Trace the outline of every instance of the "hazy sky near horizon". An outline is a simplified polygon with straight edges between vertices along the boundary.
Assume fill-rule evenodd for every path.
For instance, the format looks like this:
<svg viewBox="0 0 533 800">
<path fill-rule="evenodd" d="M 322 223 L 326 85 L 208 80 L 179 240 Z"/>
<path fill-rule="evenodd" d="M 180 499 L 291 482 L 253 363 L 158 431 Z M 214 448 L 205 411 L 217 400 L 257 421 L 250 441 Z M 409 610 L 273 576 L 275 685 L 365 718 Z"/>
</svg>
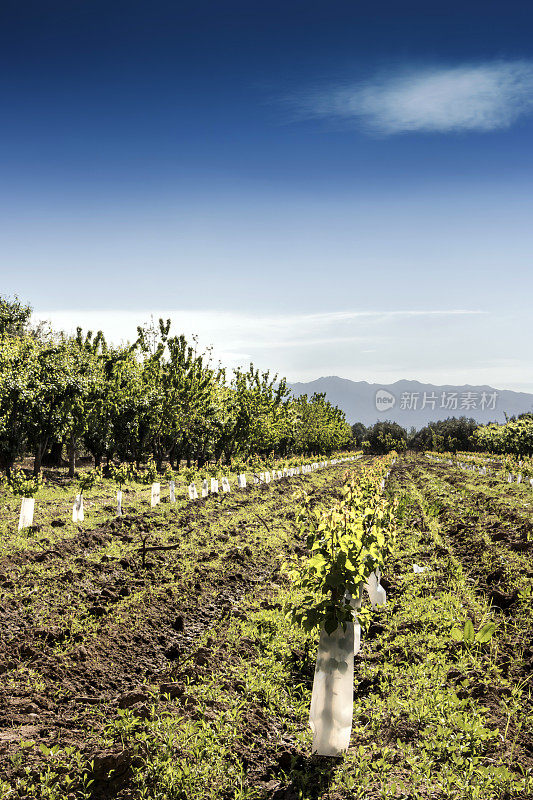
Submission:
<svg viewBox="0 0 533 800">
<path fill-rule="evenodd" d="M 136 324 L 160 315 L 173 317 L 175 330 L 194 333 L 228 366 L 253 362 L 296 381 L 330 374 L 382 383 L 404 378 L 441 383 L 482 384 L 533 391 L 533 256 L 533 6 L 529 0 L 418 2 L 331 0 L 186 3 L 168 0 L 3 0 L 0 11 L 0 294 L 16 294 L 56 326 L 101 328 L 115 341 L 134 337 Z"/>
</svg>

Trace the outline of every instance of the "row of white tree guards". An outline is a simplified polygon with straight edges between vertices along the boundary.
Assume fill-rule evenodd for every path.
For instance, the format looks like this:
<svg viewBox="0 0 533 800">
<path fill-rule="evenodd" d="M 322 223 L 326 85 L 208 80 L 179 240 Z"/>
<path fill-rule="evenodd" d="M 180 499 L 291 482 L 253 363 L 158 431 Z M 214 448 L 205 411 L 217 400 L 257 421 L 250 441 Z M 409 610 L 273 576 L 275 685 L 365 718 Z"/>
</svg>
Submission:
<svg viewBox="0 0 533 800">
<path fill-rule="evenodd" d="M 476 464 L 470 464 L 457 460 L 455 464 L 465 471 L 472 472 L 481 476 L 482 476 L 499 472 L 485 465 L 480 467 Z M 533 478 L 526 478 L 520 473 L 507 473 L 507 482 L 521 484 L 524 479 L 524 483 L 528 481 L 533 488 Z M 427 459 L 440 463 L 447 463 L 451 465 L 454 463 L 451 459 L 440 459 L 434 456 L 427 455 Z"/>
<path fill-rule="evenodd" d="M 361 629 L 357 614 L 362 604 L 362 590 L 357 598 L 347 597 L 353 609 L 353 621 L 346 624 L 346 628 L 340 626 L 330 635 L 322 628 L 319 641 L 311 701 L 309 721 L 313 736 L 312 752 L 324 756 L 340 756 L 348 749 L 351 733 L 353 712 L 354 657 L 359 653 L 361 646 Z M 368 594 L 372 607 L 386 605 L 386 593 L 380 582 L 381 575 L 378 567 L 369 577 L 364 589 Z M 385 477 L 381 482 L 381 488 L 385 487 Z"/>
<path fill-rule="evenodd" d="M 295 477 L 308 474 L 316 470 L 355 460 L 361 456 L 348 456 L 327 461 L 315 462 L 281 470 L 275 470 L 270 472 L 252 473 L 253 484 L 266 484 L 278 479 Z M 231 485 L 228 477 L 222 477 L 220 481 L 214 478 L 203 480 L 199 493 L 194 482 L 187 487 L 189 500 L 197 500 L 200 496 L 204 498 L 211 494 L 226 493 L 231 491 Z M 33 524 L 35 505 L 35 498 L 22 498 L 18 527 L 19 531 Z M 72 521 L 76 523 L 83 522 L 85 518 L 84 514 L 83 493 L 76 495 L 72 511 Z M 151 485 L 150 501 L 152 508 L 161 502 L 161 485 L 158 481 Z M 116 497 L 116 515 L 121 516 L 123 512 L 122 507 L 123 492 L 119 490 Z M 176 488 L 174 480 L 169 482 L 169 497 L 171 505 L 176 502 Z M 247 475 L 243 473 L 237 476 L 237 488 L 244 489 L 247 485 Z"/>
<path fill-rule="evenodd" d="M 253 485 L 266 484 L 279 479 L 298 476 L 308 474 L 319 469 L 346 461 L 353 461 L 357 456 L 340 459 L 335 459 L 330 461 L 314 462 L 310 464 L 292 468 L 285 468 L 282 470 L 276 470 L 257 473 L 252 473 Z M 231 492 L 231 486 L 228 477 L 222 477 L 220 482 L 216 478 L 204 479 L 202 482 L 199 494 L 195 483 L 191 483 L 188 487 L 189 500 L 197 500 L 200 496 L 204 498 L 211 494 L 218 494 L 221 488 L 223 493 Z M 242 473 L 237 476 L 237 488 L 242 489 L 247 487 L 247 477 L 245 473 Z"/>
</svg>

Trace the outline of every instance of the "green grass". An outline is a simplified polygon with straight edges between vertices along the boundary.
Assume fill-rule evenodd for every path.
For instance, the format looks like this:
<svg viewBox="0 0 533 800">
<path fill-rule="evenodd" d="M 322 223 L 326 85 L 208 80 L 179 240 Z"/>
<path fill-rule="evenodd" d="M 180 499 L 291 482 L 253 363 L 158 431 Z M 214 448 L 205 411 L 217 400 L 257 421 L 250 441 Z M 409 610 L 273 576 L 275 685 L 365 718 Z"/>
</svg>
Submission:
<svg viewBox="0 0 533 800">
<path fill-rule="evenodd" d="M 460 510 L 469 529 L 490 547 L 468 512 L 478 484 L 454 486 L 417 459 L 407 461 L 408 473 L 392 473 L 388 491 L 400 497 L 399 526 L 384 576 L 390 583 L 388 607 L 373 612 L 365 606 L 362 653 L 355 659 L 354 720 L 350 749 L 343 759 L 312 757 L 308 720 L 317 638 L 290 624 L 284 612 L 285 604 L 298 598 L 278 568 L 293 544 L 292 499 L 279 497 L 274 489 L 253 491 L 253 497 L 210 498 L 192 523 L 178 526 L 179 509 L 161 508 L 150 513 L 152 539 L 162 544 L 181 537 L 179 569 L 170 554 L 148 554 L 153 563 L 137 589 L 113 607 L 112 626 L 143 627 L 143 607 L 165 603 L 170 591 L 176 604 L 189 602 L 199 563 L 202 569 L 198 606 L 218 605 L 234 549 L 245 555 L 246 569 L 256 564 L 260 579 L 236 597 L 232 607 L 214 615 L 186 656 L 170 664 L 156 682 L 139 675 L 148 696 L 141 708 L 119 710 L 97 705 L 86 711 L 84 725 L 91 719 L 96 742 L 103 752 L 124 753 L 130 765 L 129 779 L 116 785 L 109 783 L 106 796 L 134 800 L 266 800 L 272 798 L 355 800 L 394 798 L 409 800 L 506 800 L 531 796 L 533 779 L 525 747 L 533 721 L 530 689 L 505 665 L 518 658 L 517 643 L 525 638 L 532 600 L 525 591 L 510 618 L 493 610 L 474 573 L 455 551 L 448 512 Z M 95 771 L 78 748 L 69 753 L 62 744 L 45 756 L 40 775 L 21 776 L 18 787 L 4 783 L 0 798 L 90 798 Z M 60 565 L 33 564 L 22 593 L 15 586 L 11 593 L 52 625 L 59 610 L 81 623 L 85 642 L 99 635 L 99 622 L 88 624 L 84 608 L 70 610 L 63 594 L 48 618 L 42 608 L 65 569 L 85 570 L 73 560 Z M 492 641 L 482 645 L 456 641 L 450 631 L 471 618 L 476 630 L 488 620 L 497 623 Z M 124 542 L 113 539 L 92 551 L 86 563 L 108 563 L 135 553 L 139 541 Z M 25 681 L 42 690 L 47 679 L 27 669 L 16 671 L 15 690 Z M 340 470 L 318 472 L 305 480 L 316 489 L 327 487 Z M 512 582 L 530 556 L 515 552 L 506 576 Z M 176 698 L 160 693 L 164 682 L 178 685 Z M 66 657 L 73 643 L 57 645 L 57 659 Z M 412 563 L 428 566 L 426 573 L 414 575 Z M 29 586 L 39 587 L 36 598 Z"/>
</svg>

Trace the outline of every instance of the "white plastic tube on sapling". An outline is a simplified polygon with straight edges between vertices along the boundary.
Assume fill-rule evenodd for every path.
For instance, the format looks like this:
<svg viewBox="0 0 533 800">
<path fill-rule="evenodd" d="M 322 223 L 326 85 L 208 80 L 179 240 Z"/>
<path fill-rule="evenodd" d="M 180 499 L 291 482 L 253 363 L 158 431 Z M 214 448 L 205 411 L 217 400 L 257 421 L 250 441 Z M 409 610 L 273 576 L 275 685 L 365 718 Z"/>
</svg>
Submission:
<svg viewBox="0 0 533 800">
<path fill-rule="evenodd" d="M 84 515 L 83 494 L 76 494 L 75 502 L 73 506 L 72 517 L 72 522 L 80 522 L 84 521 Z"/>
<path fill-rule="evenodd" d="M 231 489 L 228 478 L 226 477 L 222 477 L 221 482 L 223 492 L 226 493 L 231 491 Z"/>
<path fill-rule="evenodd" d="M 358 597 L 352 598 L 348 592 L 346 596 L 349 600 L 351 607 L 352 607 L 354 631 L 354 656 L 360 652 L 361 644 L 361 628 L 357 614 L 361 608 L 362 602 L 362 593 L 360 588 Z"/>
<path fill-rule="evenodd" d="M 309 719 L 313 737 L 312 753 L 325 756 L 338 756 L 345 752 L 349 745 L 353 714 L 354 646 L 354 623 L 347 622 L 345 631 L 341 625 L 329 636 L 323 629 L 319 640 Z"/>
<path fill-rule="evenodd" d="M 151 506 L 153 507 L 160 503 L 160 483 L 154 482 L 151 486 Z"/>
<path fill-rule="evenodd" d="M 212 478 L 211 477 L 210 486 L 210 490 L 212 494 L 218 494 L 219 487 L 218 483 L 218 479 Z"/>
<path fill-rule="evenodd" d="M 202 498 L 206 498 L 208 496 L 209 492 L 209 485 L 207 479 L 203 479 L 202 484 L 201 494 Z"/>
<path fill-rule="evenodd" d="M 30 527 L 33 523 L 35 500 L 34 498 L 29 498 L 23 497 L 21 501 L 21 505 L 19 517 L 18 528 L 19 531 L 26 527 Z"/>
<path fill-rule="evenodd" d="M 188 492 L 189 498 L 190 500 L 194 500 L 198 499 L 198 492 L 195 483 L 191 483 L 188 487 Z M 202 496 L 204 496 L 203 493 L 203 489 L 202 492 Z"/>
<path fill-rule="evenodd" d="M 122 508 L 122 502 L 123 494 L 122 490 L 118 490 L 117 492 L 116 499 L 117 504 L 116 509 L 117 516 L 122 516 L 123 513 Z"/>
<path fill-rule="evenodd" d="M 172 479 L 169 484 L 169 495 L 170 503 L 173 504 L 176 502 L 175 495 L 175 483 Z"/>
<path fill-rule="evenodd" d="M 385 589 L 381 586 L 380 579 L 381 575 L 378 567 L 376 570 L 370 574 L 367 583 L 365 584 L 365 588 L 369 596 L 370 601 L 373 609 L 374 608 L 379 605 L 386 605 L 386 594 Z"/>
</svg>

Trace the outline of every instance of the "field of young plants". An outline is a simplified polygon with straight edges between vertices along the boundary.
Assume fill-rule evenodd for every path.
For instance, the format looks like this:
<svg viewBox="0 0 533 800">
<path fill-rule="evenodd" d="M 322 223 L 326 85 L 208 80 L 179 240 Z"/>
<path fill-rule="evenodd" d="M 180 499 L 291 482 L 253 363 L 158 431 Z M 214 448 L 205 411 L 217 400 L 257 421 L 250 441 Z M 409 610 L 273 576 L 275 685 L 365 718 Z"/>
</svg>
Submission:
<svg viewBox="0 0 533 800">
<path fill-rule="evenodd" d="M 533 664 L 532 590 L 533 489 L 528 481 L 508 483 L 497 470 L 482 474 L 491 457 L 477 456 L 477 470 L 461 468 L 462 460 L 437 454 L 391 455 L 332 464 L 297 475 L 236 487 L 236 476 L 228 475 L 232 490 L 189 500 L 188 477 L 175 480 L 175 503 L 170 502 L 168 483 L 161 478 L 161 502 L 152 508 L 150 486 L 133 479 L 123 485 L 123 515 L 117 516 L 115 480 L 101 480 L 84 490 L 84 521 L 72 523 L 73 497 L 80 487 L 53 469 L 36 500 L 34 526 L 17 531 L 20 498 L 2 489 L 0 585 L 0 798 L 70 800 L 77 798 L 171 799 L 423 798 L 530 798 L 533 791 L 531 675 Z M 313 692 L 320 625 L 343 643 L 352 636 L 347 662 L 320 663 Z M 340 725 L 319 675 L 332 671 L 351 691 Z M 323 756 L 325 724 L 334 730 L 338 745 L 348 729 L 347 750 L 336 756 Z M 314 736 L 308 723 L 313 696 Z"/>
</svg>

